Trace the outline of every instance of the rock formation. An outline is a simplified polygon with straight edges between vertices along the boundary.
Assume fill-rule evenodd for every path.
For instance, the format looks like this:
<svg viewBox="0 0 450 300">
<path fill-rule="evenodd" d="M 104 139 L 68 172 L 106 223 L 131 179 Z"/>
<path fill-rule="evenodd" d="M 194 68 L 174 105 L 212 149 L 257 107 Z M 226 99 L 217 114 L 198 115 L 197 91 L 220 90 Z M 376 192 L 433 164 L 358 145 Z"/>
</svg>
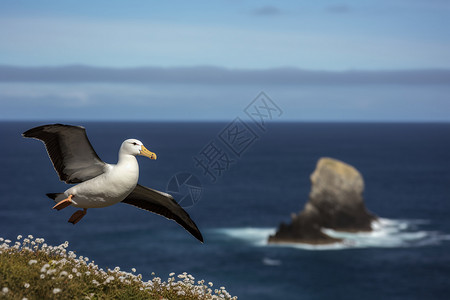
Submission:
<svg viewBox="0 0 450 300">
<path fill-rule="evenodd" d="M 337 242 L 341 240 L 329 236 L 322 232 L 321 228 L 328 228 L 340 231 L 352 232 L 365 231 L 371 231 L 371 222 L 377 218 L 368 212 L 365 206 L 362 195 L 364 188 L 364 182 L 360 173 L 353 167 L 345 163 L 335 159 L 329 158 L 321 158 L 318 162 L 315 170 L 310 177 L 312 186 L 309 196 L 309 200 L 302 211 L 297 215 L 293 215 L 291 224 L 286 224 L 282 223 L 279 227 L 275 235 L 269 237 L 269 243 L 280 243 L 287 242 L 292 243 L 325 244 Z"/>
</svg>

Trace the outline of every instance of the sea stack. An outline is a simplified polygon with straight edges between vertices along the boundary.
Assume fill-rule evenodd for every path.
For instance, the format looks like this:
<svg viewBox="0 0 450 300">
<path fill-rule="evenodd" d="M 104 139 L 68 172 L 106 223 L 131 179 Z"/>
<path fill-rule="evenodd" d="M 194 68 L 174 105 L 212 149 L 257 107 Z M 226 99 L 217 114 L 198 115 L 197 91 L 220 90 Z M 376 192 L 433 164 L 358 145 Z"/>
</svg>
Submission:
<svg viewBox="0 0 450 300">
<path fill-rule="evenodd" d="M 341 240 L 329 236 L 322 232 L 322 228 L 327 228 L 342 231 L 350 232 L 371 231 L 371 223 L 377 218 L 368 212 L 365 206 L 362 194 L 364 189 L 364 182 L 360 173 L 352 166 L 336 159 L 326 157 L 319 159 L 315 170 L 311 175 L 311 191 L 309 195 L 309 200 L 302 211 L 298 214 L 292 216 L 292 222 L 288 224 L 281 223 L 275 235 L 269 237 L 269 243 L 293 243 L 326 244 L 338 242 Z"/>
</svg>

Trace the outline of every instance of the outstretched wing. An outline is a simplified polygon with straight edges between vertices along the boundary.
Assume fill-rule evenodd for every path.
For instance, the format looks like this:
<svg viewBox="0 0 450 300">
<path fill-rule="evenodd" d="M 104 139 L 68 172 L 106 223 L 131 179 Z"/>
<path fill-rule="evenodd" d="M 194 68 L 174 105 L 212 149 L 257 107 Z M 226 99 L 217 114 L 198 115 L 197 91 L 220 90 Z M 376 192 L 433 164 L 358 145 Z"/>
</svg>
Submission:
<svg viewBox="0 0 450 300">
<path fill-rule="evenodd" d="M 186 211 L 178 204 L 175 201 L 171 195 L 145 187 L 138 184 L 134 190 L 122 202 L 133 205 L 137 207 L 163 216 L 176 222 L 183 227 L 196 238 L 203 243 L 203 238 L 199 230 Z"/>
<path fill-rule="evenodd" d="M 44 142 L 47 152 L 61 181 L 68 183 L 79 183 L 95 177 L 103 173 L 107 165 L 100 159 L 94 150 L 87 137 L 84 127 L 59 124 L 53 124 L 51 125 L 45 125 L 33 128 L 23 133 L 24 137 L 37 139 Z"/>
</svg>

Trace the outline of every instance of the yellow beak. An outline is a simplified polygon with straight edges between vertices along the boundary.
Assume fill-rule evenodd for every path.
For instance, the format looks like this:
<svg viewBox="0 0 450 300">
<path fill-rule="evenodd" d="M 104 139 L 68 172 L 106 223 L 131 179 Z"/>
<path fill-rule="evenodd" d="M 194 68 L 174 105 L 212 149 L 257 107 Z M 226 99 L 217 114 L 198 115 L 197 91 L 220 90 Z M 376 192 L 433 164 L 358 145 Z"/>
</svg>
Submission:
<svg viewBox="0 0 450 300">
<path fill-rule="evenodd" d="M 145 156 L 150 158 L 151 159 L 157 160 L 155 159 L 157 158 L 156 154 L 150 151 L 142 145 L 141 148 L 139 156 L 140 155 Z"/>
</svg>

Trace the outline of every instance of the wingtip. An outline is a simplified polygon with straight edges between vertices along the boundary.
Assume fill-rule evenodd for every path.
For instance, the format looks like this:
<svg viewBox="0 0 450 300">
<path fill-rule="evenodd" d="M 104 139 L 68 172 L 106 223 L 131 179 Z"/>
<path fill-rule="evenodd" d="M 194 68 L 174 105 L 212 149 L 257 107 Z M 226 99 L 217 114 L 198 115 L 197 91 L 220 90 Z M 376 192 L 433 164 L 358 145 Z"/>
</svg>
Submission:
<svg viewBox="0 0 450 300">
<path fill-rule="evenodd" d="M 194 236 L 202 243 L 200 244 L 204 244 L 204 240 L 203 237 L 200 232 L 199 232 L 197 236 Z"/>
<path fill-rule="evenodd" d="M 203 245 L 204 241 L 203 237 L 199 229 L 196 226 L 195 230 L 190 231 L 191 234 L 198 240 L 199 240 Z"/>
</svg>

